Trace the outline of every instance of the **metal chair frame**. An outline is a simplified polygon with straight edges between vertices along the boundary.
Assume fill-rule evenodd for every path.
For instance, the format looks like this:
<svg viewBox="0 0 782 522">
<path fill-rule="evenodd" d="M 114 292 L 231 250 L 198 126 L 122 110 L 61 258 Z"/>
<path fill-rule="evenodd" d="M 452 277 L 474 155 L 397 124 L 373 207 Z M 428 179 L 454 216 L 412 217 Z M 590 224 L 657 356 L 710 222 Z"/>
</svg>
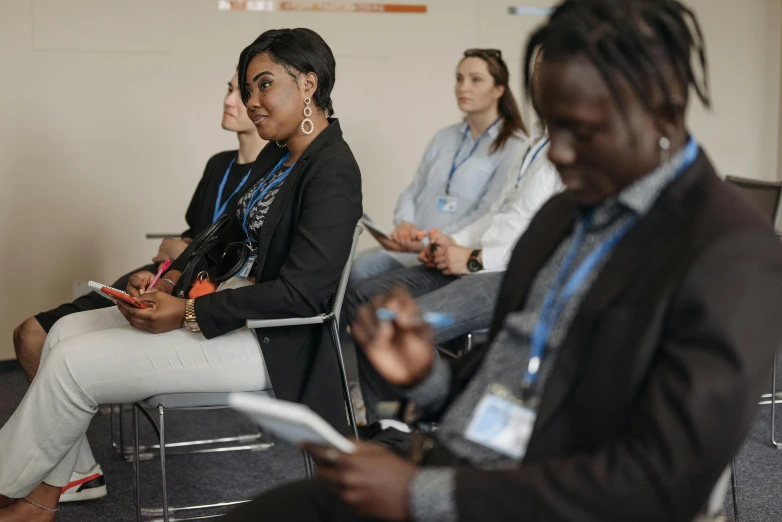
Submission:
<svg viewBox="0 0 782 522">
<path fill-rule="evenodd" d="M 473 331 L 466 334 L 465 345 L 462 352 L 462 355 L 467 355 L 465 354 L 470 353 L 476 344 L 479 344 L 487 339 L 489 332 L 489 328 L 486 328 Z"/>
<path fill-rule="evenodd" d="M 761 189 L 776 192 L 776 204 L 773 215 L 768 216 L 770 223 L 776 232 L 782 213 L 782 182 L 770 182 L 743 178 L 732 176 L 726 176 L 725 182 L 736 187 L 740 192 L 743 188 L 752 190 Z M 782 442 L 777 442 L 775 436 L 775 421 L 776 405 L 782 401 L 782 393 L 777 393 L 776 388 L 776 377 L 777 357 L 779 348 L 776 349 L 774 357 L 774 362 L 772 368 L 772 374 L 771 393 L 763 394 L 759 403 L 762 405 L 771 405 L 771 442 L 774 447 L 778 449 L 782 449 Z"/>
<path fill-rule="evenodd" d="M 734 176 L 726 176 L 725 182 L 732 185 L 740 190 L 743 188 L 756 189 L 760 188 L 762 189 L 775 190 L 777 193 L 777 202 L 775 211 L 773 216 L 770 216 L 771 220 L 771 224 L 776 232 L 782 213 L 782 182 L 773 182 L 750 179 L 742 178 Z"/>
<path fill-rule="evenodd" d="M 166 459 L 167 449 L 173 447 L 190 446 L 240 440 L 243 437 L 234 437 L 204 441 L 191 441 L 183 443 L 166 443 L 165 430 L 165 407 L 161 404 L 154 405 L 159 416 L 156 423 L 146 410 L 143 404 L 136 402 L 133 408 L 133 450 L 134 486 L 136 513 L 136 520 L 140 522 L 147 516 L 160 517 L 154 521 L 174 522 L 180 520 L 193 520 L 218 516 L 220 514 L 183 518 L 172 518 L 170 515 L 189 511 L 228 507 L 249 501 L 222 501 L 217 503 L 194 506 L 170 507 L 167 490 Z M 252 329 L 261 328 L 284 327 L 329 323 L 331 335 L 340 368 L 343 392 L 347 413 L 354 436 L 358 439 L 358 433 L 343 356 L 339 333 L 339 317 L 358 240 L 363 228 L 357 225 L 354 231 L 351 249 L 336 290 L 330 312 L 313 317 L 264 320 L 247 320 L 246 327 Z M 160 457 L 161 469 L 161 489 L 163 506 L 159 508 L 142 508 L 140 496 L 140 471 L 141 447 L 139 443 L 139 413 L 143 414 L 158 435 L 159 444 L 144 447 L 149 450 L 154 449 Z M 124 457 L 122 415 L 121 405 L 119 409 L 120 423 L 120 442 L 118 446 L 114 441 L 113 418 L 114 410 L 112 406 L 112 444 Z M 309 455 L 303 454 L 306 475 L 311 477 L 314 473 L 314 464 Z M 188 451 L 190 453 L 202 453 L 220 451 L 233 451 L 250 448 L 240 448 L 216 449 Z M 176 410 L 225 408 L 228 404 L 217 406 L 186 408 L 167 408 Z M 268 450 L 274 443 L 266 442 L 257 445 L 260 450 Z"/>
<path fill-rule="evenodd" d="M 166 449 L 175 449 L 167 452 L 169 456 L 237 451 L 256 451 L 265 449 L 269 441 L 264 441 L 264 433 L 259 429 L 258 433 L 218 438 L 166 443 Z M 115 404 L 110 406 L 110 417 L 111 445 L 115 452 L 120 455 L 123 460 L 132 460 L 134 456 L 132 440 L 125 446 L 124 423 L 124 404 Z M 139 445 L 139 457 L 140 461 L 150 460 L 159 454 L 160 444 L 152 445 Z M 199 447 L 199 449 L 186 449 L 192 447 Z"/>
</svg>

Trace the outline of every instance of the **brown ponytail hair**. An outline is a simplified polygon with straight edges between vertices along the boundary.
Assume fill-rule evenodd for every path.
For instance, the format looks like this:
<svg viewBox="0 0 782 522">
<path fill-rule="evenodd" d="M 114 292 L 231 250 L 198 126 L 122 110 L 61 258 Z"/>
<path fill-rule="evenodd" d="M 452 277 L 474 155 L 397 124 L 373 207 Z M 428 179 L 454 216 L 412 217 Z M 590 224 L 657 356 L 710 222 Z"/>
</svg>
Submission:
<svg viewBox="0 0 782 522">
<path fill-rule="evenodd" d="M 503 121 L 499 132 L 490 149 L 490 153 L 495 153 L 504 146 L 513 134 L 520 131 L 527 134 L 527 130 L 523 120 L 517 103 L 509 85 L 509 71 L 501 55 L 501 51 L 494 49 L 468 49 L 464 54 L 462 61 L 467 58 L 478 58 L 484 61 L 487 65 L 488 70 L 494 81 L 495 85 L 504 87 L 504 93 L 498 101 L 498 112 Z"/>
</svg>

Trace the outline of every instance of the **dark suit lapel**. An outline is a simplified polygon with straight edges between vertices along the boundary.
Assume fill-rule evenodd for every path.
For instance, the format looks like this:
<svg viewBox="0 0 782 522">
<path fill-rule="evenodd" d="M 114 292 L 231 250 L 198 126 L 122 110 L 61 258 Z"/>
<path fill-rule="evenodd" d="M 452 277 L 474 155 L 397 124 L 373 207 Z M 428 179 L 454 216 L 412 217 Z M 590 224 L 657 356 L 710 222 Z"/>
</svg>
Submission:
<svg viewBox="0 0 782 522">
<path fill-rule="evenodd" d="M 257 257 L 258 261 L 256 272 L 258 275 L 262 272 L 270 242 L 285 210 L 289 204 L 300 175 L 307 162 L 300 159 L 291 170 L 283 183 L 279 186 L 279 190 L 275 195 L 266 215 L 261 229 L 257 246 Z"/>
<path fill-rule="evenodd" d="M 298 160 L 284 181 L 281 185 L 265 217 L 260 233 L 257 248 L 257 260 L 256 273 L 259 277 L 263 270 L 270 242 L 283 214 L 290 204 L 292 195 L 299 190 L 300 183 L 304 182 L 298 179 L 303 175 L 311 156 L 330 144 L 342 138 L 342 133 L 338 120 L 330 119 L 330 124 L 308 147 Z"/>
<path fill-rule="evenodd" d="M 686 233 L 686 224 L 693 208 L 687 205 L 696 203 L 691 200 L 692 188 L 711 169 L 702 154 L 698 161 L 678 180 L 662 193 L 647 215 L 643 217 L 617 246 L 604 266 L 581 305 L 560 348 L 540 406 L 533 440 L 540 434 L 558 411 L 569 392 L 577 382 L 586 356 L 597 347 L 589 345 L 590 333 L 595 320 L 628 285 L 635 278 L 644 277 L 644 270 L 652 259 L 662 256 L 668 256 L 679 243 L 678 238 Z"/>
<path fill-rule="evenodd" d="M 506 274 L 501 285 L 490 334 L 490 340 L 501 330 L 506 316 L 521 309 L 524 305 L 532 281 L 547 260 L 551 257 L 558 246 L 571 231 L 575 222 L 576 208 L 573 202 L 566 194 L 562 194 L 546 208 L 535 219 L 545 223 L 545 227 L 530 227 L 529 233 L 521 236 L 509 262 Z"/>
</svg>

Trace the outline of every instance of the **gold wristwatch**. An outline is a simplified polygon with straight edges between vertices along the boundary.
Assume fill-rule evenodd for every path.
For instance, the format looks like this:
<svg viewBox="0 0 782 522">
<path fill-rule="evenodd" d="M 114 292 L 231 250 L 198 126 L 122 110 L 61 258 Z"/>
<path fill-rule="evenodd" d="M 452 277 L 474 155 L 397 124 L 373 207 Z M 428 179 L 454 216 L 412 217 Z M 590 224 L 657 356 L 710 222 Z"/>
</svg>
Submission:
<svg viewBox="0 0 782 522">
<path fill-rule="evenodd" d="M 184 324 L 185 328 L 192 332 L 200 332 L 201 330 L 197 322 L 194 307 L 194 299 L 188 299 L 186 303 Z"/>
</svg>

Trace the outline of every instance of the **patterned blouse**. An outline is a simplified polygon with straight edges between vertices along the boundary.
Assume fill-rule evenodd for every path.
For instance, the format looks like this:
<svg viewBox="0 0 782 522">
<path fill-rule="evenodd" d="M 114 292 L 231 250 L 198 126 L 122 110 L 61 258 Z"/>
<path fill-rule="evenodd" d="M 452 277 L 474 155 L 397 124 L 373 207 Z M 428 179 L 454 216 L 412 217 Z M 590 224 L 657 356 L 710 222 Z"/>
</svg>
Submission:
<svg viewBox="0 0 782 522">
<path fill-rule="evenodd" d="M 276 195 L 284 182 L 284 178 L 264 195 L 262 199 L 255 204 L 247 217 L 247 232 L 249 233 L 254 244 L 257 244 L 260 234 L 260 230 L 264 223 L 266 215 Z M 290 169 L 287 167 L 281 167 L 277 171 L 270 179 L 261 179 L 243 194 L 238 202 L 237 209 L 237 217 L 243 224 L 248 205 L 253 195 L 259 193 L 264 189 L 258 190 L 261 185 L 270 185 L 276 180 L 282 177 Z"/>
</svg>

